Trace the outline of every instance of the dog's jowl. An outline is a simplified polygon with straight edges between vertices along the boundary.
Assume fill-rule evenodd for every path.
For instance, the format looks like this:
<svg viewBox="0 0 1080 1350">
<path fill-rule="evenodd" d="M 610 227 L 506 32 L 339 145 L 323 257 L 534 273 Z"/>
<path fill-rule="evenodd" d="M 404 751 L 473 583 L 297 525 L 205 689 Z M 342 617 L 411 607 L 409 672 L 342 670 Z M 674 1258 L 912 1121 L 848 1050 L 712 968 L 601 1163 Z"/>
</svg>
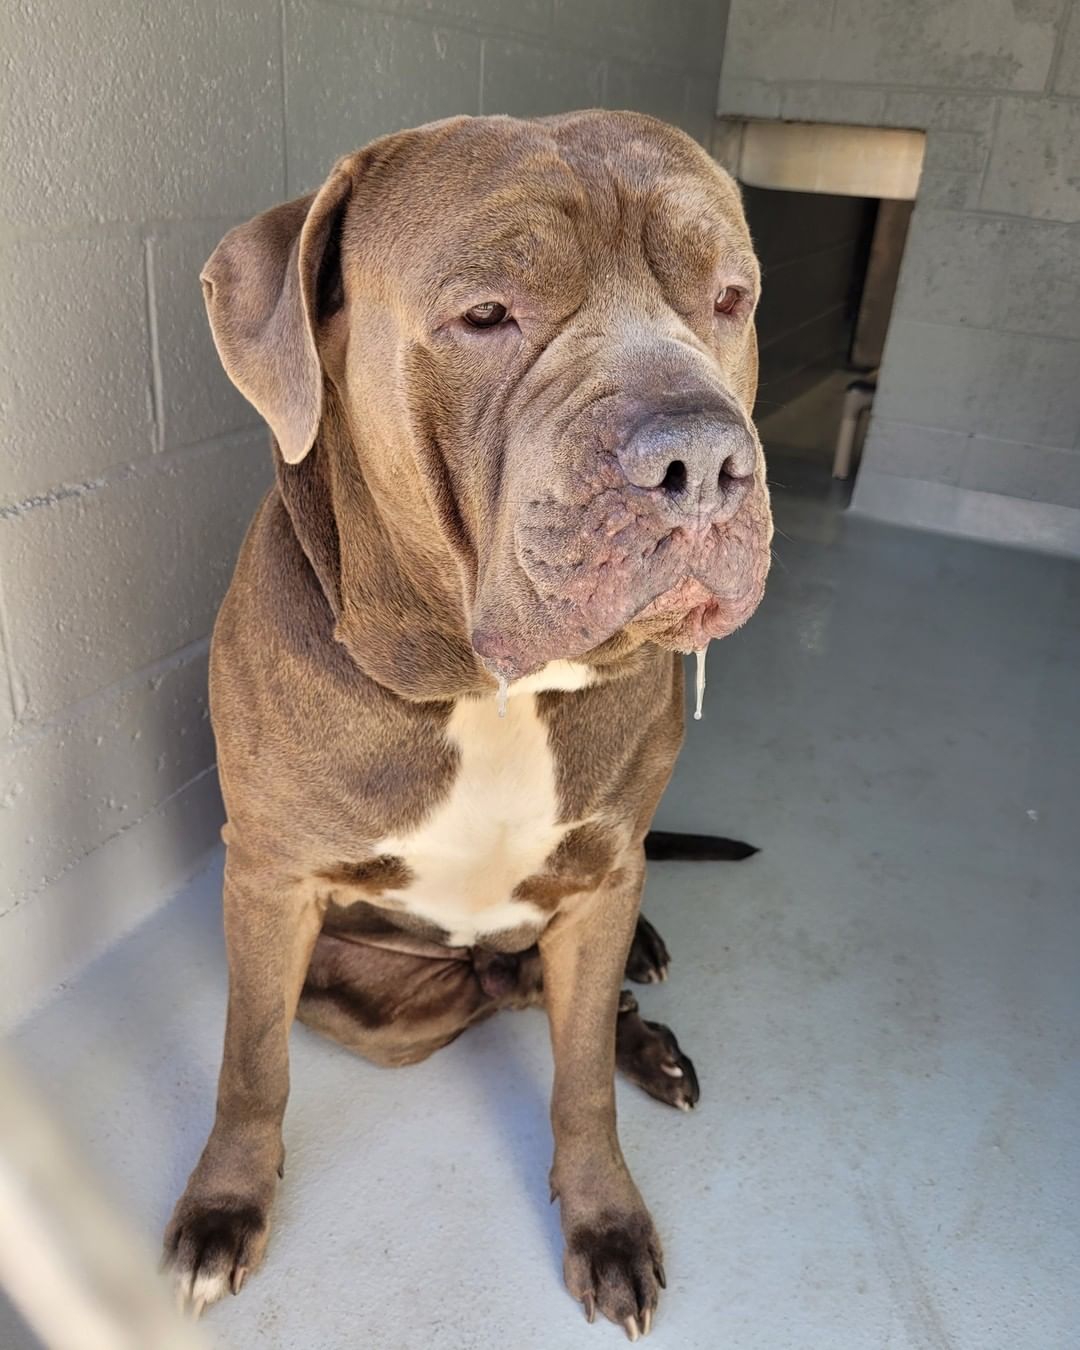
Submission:
<svg viewBox="0 0 1080 1350">
<path fill-rule="evenodd" d="M 688 1110 L 698 1098 L 695 1072 L 668 1029 L 643 1019 L 622 981 L 663 978 L 668 958 L 661 937 L 639 917 L 646 831 L 680 744 L 683 723 L 682 652 L 701 649 L 747 620 L 763 594 L 772 528 L 761 451 L 754 428 L 756 263 L 734 183 L 688 136 L 644 116 L 591 112 L 535 121 L 458 118 L 386 137 L 338 162 L 319 192 L 269 211 L 226 235 L 201 274 L 211 325 L 224 367 L 271 429 L 277 480 L 252 523 L 214 633 L 211 702 L 228 820 L 224 903 L 230 997 L 215 1125 L 165 1234 L 181 1295 L 197 1309 L 240 1286 L 262 1258 L 283 1161 L 289 1027 L 295 1016 L 380 1064 L 413 1064 L 500 1009 L 542 1004 L 549 1019 L 554 1058 L 552 1190 L 560 1202 L 567 1283 L 574 1297 L 637 1336 L 648 1331 L 664 1276 L 660 1239 L 616 1141 L 613 1077 L 617 1066 L 656 1098 Z"/>
</svg>

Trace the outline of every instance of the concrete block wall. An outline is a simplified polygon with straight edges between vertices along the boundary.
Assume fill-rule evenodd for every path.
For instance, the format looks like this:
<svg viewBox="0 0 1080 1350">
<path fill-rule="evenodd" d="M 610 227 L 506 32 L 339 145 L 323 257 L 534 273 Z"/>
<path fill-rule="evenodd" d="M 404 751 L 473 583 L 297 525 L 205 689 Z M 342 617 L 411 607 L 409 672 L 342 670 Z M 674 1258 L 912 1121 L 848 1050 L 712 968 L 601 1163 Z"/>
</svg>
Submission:
<svg viewBox="0 0 1080 1350">
<path fill-rule="evenodd" d="M 357 0 L 283 0 L 287 185 L 290 195 L 316 187 L 337 155 L 387 131 L 459 113 L 535 116 L 586 106 L 631 107 L 677 123 L 706 143 L 710 137 L 727 13 L 727 0 L 394 0 L 370 4 Z"/>
<path fill-rule="evenodd" d="M 222 375 L 205 323 L 197 273 L 215 243 L 232 224 L 319 183 L 336 156 L 396 127 L 462 112 L 542 113 L 595 104 L 638 107 L 709 137 L 727 8 L 709 0 L 259 0 L 147 6 L 134 0 L 38 0 L 4 7 L 0 22 L 6 76 L 0 87 L 0 235 L 5 283 L 0 290 L 0 393 L 6 451 L 0 476 L 0 1023 L 11 1019 L 157 904 L 199 864 L 221 825 L 205 690 L 209 632 L 245 526 L 271 476 L 266 437 L 255 415 Z"/>
<path fill-rule="evenodd" d="M 856 509 L 881 519 L 1080 554 L 1080 122 L 1080 0 L 1036 0 L 1023 4 L 981 0 L 732 0 L 719 95 L 720 114 L 917 128 L 928 131 L 926 158 L 902 267 L 874 414 L 853 500 Z"/>
</svg>

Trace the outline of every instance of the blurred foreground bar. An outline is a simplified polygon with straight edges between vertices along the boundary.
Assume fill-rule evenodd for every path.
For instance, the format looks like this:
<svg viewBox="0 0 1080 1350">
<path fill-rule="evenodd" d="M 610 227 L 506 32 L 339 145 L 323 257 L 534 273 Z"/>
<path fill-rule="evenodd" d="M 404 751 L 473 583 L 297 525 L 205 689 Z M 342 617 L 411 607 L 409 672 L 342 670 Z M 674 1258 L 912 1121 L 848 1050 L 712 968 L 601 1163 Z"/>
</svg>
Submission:
<svg viewBox="0 0 1080 1350">
<path fill-rule="evenodd" d="M 0 1050 L 0 1283 L 48 1350 L 206 1350 L 207 1341 L 177 1314 L 149 1253 L 112 1207 L 62 1135 L 37 1094 L 7 1054 Z"/>
</svg>

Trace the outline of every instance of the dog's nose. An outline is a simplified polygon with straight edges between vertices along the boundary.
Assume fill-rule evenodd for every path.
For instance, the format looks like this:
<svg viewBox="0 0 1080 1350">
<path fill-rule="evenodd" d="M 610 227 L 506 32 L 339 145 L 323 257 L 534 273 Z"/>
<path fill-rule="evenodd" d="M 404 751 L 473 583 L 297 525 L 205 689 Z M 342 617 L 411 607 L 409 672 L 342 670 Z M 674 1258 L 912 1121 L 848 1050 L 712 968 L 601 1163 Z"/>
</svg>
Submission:
<svg viewBox="0 0 1080 1350">
<path fill-rule="evenodd" d="M 617 450 L 617 459 L 628 482 L 636 487 L 652 490 L 672 514 L 708 516 L 713 521 L 732 518 L 750 490 L 757 461 L 757 444 L 750 430 L 738 416 L 697 413 L 663 414 L 652 417 L 639 426 Z"/>
</svg>

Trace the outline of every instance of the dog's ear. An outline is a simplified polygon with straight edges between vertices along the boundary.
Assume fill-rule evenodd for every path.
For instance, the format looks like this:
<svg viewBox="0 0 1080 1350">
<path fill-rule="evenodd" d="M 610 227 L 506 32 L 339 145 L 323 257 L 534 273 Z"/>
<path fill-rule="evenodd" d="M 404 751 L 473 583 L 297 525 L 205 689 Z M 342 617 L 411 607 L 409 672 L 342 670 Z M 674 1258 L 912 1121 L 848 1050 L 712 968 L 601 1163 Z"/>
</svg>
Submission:
<svg viewBox="0 0 1080 1350">
<path fill-rule="evenodd" d="M 340 230 L 354 182 L 351 158 L 340 161 L 320 191 L 276 207 L 229 232 L 211 255 L 200 276 L 214 340 L 223 365 L 231 380 L 267 421 L 285 460 L 292 465 L 302 460 L 314 442 L 322 415 L 323 374 L 315 337 L 315 323 L 341 305 Z"/>
</svg>

